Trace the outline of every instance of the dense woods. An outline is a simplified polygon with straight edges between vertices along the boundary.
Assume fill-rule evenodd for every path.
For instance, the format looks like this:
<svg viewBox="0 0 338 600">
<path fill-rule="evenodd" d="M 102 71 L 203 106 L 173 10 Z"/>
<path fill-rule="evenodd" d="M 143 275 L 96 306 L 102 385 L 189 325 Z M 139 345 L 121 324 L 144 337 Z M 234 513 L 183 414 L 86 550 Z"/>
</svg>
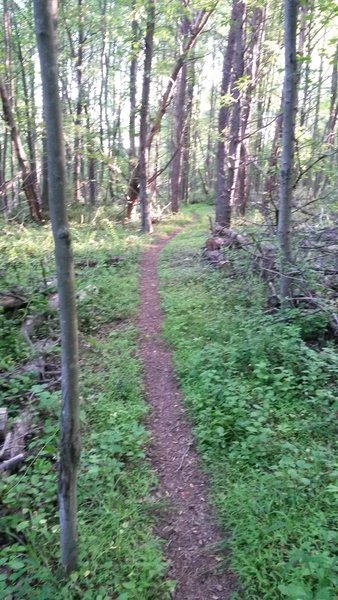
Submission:
<svg viewBox="0 0 338 600">
<path fill-rule="evenodd" d="M 282 147 L 281 131 L 286 99 L 282 97 L 284 64 L 283 2 L 270 2 L 265 5 L 244 2 L 200 4 L 180 2 L 86 2 L 60 2 L 58 20 L 60 89 L 62 100 L 66 146 L 67 199 L 69 203 L 102 204 L 115 204 L 130 217 L 141 185 L 142 228 L 149 229 L 145 222 L 148 203 L 155 214 L 170 202 L 174 213 L 180 204 L 204 198 L 211 202 L 216 197 L 216 217 L 220 224 L 229 224 L 232 211 L 241 214 L 254 206 L 273 223 L 278 202 L 278 162 Z M 296 124 L 296 164 L 292 184 L 295 192 L 293 202 L 299 217 L 310 203 L 313 211 L 318 200 L 332 201 L 336 184 L 337 44 L 335 33 L 336 2 L 293 3 L 295 35 L 292 86 L 298 101 Z M 2 52 L 1 96 L 3 111 L 1 130 L 1 204 L 3 212 L 11 214 L 27 201 L 31 217 L 38 221 L 48 205 L 46 152 L 40 78 L 35 42 L 31 2 L 8 2 L 2 8 Z M 143 188 L 145 176 L 147 180 L 147 202 Z"/>
<path fill-rule="evenodd" d="M 338 9 L 336 0 L 88 0 L 3 0 L 0 9 L 0 331 L 0 469 L 3 516 L 0 592 L 7 598 L 58 598 L 183 599 L 185 586 L 191 576 L 191 598 L 290 598 L 296 600 L 334 600 L 338 586 L 334 560 L 335 526 L 331 499 L 338 492 L 334 452 L 338 364 L 338 240 Z M 163 487 L 163 468 L 146 448 L 150 438 L 157 440 L 156 424 L 145 423 L 148 365 L 136 315 L 144 287 L 157 288 L 156 264 L 152 264 L 152 279 L 139 282 L 139 255 L 163 250 L 149 234 L 176 235 L 178 226 L 187 228 L 163 252 L 160 274 L 165 339 L 171 343 L 176 376 L 191 419 L 198 452 L 210 476 L 211 514 L 232 537 L 211 533 L 210 547 L 230 547 L 230 560 L 215 556 L 224 570 L 220 584 L 201 575 L 209 559 L 188 572 L 195 555 L 182 547 L 183 563 L 189 557 L 185 583 L 180 581 L 179 554 L 172 559 L 168 548 L 175 545 L 175 526 L 161 535 L 153 470 L 159 477 L 159 501 L 168 496 L 173 507 L 178 499 Z M 193 443 L 189 442 L 172 470 L 174 481 L 196 460 L 188 454 Z M 153 374 L 160 387 L 169 371 L 158 362 Z M 203 547 L 206 534 L 201 524 L 201 540 L 189 543 Z M 160 338 L 161 320 L 151 334 Z M 158 536 L 168 541 L 167 551 L 159 544 Z M 151 322 L 162 318 L 155 307 Z M 195 512 L 198 497 L 189 500 Z M 80 469 L 80 428 L 83 448 Z"/>
</svg>

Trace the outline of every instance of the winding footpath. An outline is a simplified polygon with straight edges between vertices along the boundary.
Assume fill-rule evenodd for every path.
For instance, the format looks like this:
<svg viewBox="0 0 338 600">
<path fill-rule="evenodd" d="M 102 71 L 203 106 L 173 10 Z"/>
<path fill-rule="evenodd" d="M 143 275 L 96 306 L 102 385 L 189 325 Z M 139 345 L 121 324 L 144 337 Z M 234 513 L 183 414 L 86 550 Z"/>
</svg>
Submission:
<svg viewBox="0 0 338 600">
<path fill-rule="evenodd" d="M 161 337 L 162 318 L 158 288 L 157 268 L 160 252 L 166 244 L 178 231 L 171 236 L 163 238 L 143 253 L 140 268 L 141 304 L 138 322 L 140 333 L 140 352 L 144 367 L 145 386 L 147 400 L 151 406 L 151 414 L 147 423 L 151 434 L 150 460 L 159 480 L 156 498 L 164 501 L 169 507 L 156 531 L 157 535 L 165 541 L 165 554 L 169 564 L 168 577 L 177 581 L 176 589 L 172 596 L 175 600 L 227 600 L 237 588 L 235 576 L 228 568 L 226 558 L 221 548 L 225 541 L 218 529 L 212 510 L 208 502 L 208 489 L 207 480 L 198 467 L 198 459 L 190 426 L 182 405 L 182 399 L 174 373 L 170 351 Z"/>
</svg>

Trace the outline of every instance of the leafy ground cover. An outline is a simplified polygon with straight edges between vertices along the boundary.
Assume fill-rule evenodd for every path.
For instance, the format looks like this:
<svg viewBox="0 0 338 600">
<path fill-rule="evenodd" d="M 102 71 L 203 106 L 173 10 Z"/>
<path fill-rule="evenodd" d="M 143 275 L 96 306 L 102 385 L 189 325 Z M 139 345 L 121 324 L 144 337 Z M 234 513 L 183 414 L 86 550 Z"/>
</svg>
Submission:
<svg viewBox="0 0 338 600">
<path fill-rule="evenodd" d="M 201 264 L 200 251 L 206 237 L 207 219 L 186 229 L 163 250 L 161 273 L 162 300 L 166 316 L 165 335 L 174 348 L 175 366 L 191 417 L 204 465 L 210 475 L 213 502 L 223 526 L 231 531 L 230 544 L 232 565 L 239 575 L 244 589 L 243 595 L 250 600 L 286 598 L 297 600 L 332 600 L 337 597 L 337 497 L 338 487 L 336 410 L 338 363 L 337 348 L 322 335 L 327 324 L 323 318 L 313 319 L 299 312 L 275 315 L 264 314 L 265 292 L 262 282 L 253 275 L 248 264 L 234 250 L 230 256 L 235 269 L 232 277 Z M 308 346 L 305 340 L 318 336 L 322 344 Z"/>
<path fill-rule="evenodd" d="M 44 322 L 32 338 L 34 342 L 43 337 L 58 334 L 57 315 L 48 307 L 48 295 L 42 293 L 47 282 L 49 292 L 54 292 L 52 238 L 48 227 L 23 226 L 2 224 L 0 248 L 2 278 L 1 289 L 18 288 L 28 297 L 28 305 L 9 317 L 1 313 L 0 367 L 1 371 L 0 404 L 8 407 L 11 422 L 27 407 L 33 416 L 28 456 L 19 472 L 1 479 L 1 527 L 0 596 L 6 598 L 91 598 L 100 599 L 116 597 L 121 600 L 167 598 L 173 585 L 165 579 L 165 567 L 159 543 L 152 534 L 155 511 L 150 492 L 156 481 L 144 455 L 148 438 L 143 422 L 147 409 L 143 398 L 141 366 L 137 355 L 136 332 L 131 322 L 138 309 L 138 256 L 141 245 L 147 243 L 132 229 L 128 232 L 113 221 L 109 212 L 101 210 L 91 223 L 72 221 L 72 229 L 77 277 L 80 342 L 81 349 L 82 449 L 79 490 L 80 569 L 66 583 L 59 569 L 58 524 L 56 490 L 57 480 L 58 430 L 60 394 L 56 386 L 40 382 L 35 373 L 23 371 L 22 366 L 35 359 L 38 351 L 30 346 L 19 331 L 26 314 L 44 312 Z M 191 217 L 167 220 L 162 229 L 170 231 Z M 59 364 L 59 349 L 57 345 L 49 352 L 47 363 Z M 121 258 L 116 264 L 107 265 L 107 260 L 113 256 Z M 85 266 L 90 259 L 97 261 L 96 266 Z"/>
</svg>

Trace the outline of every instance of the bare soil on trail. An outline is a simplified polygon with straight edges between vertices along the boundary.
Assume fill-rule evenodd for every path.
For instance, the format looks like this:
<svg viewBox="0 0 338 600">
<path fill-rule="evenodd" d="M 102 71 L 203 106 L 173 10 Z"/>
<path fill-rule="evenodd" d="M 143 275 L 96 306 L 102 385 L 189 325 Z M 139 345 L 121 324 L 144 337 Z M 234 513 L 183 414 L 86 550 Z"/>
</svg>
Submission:
<svg viewBox="0 0 338 600">
<path fill-rule="evenodd" d="M 144 367 L 146 397 L 151 406 L 151 414 L 148 421 L 148 425 L 151 435 L 150 459 L 159 481 L 156 498 L 166 501 L 168 509 L 156 531 L 157 535 L 165 541 L 165 554 L 169 564 L 168 577 L 177 581 L 176 589 L 172 596 L 175 600 L 227 600 L 234 591 L 238 590 L 235 576 L 227 567 L 225 554 L 222 550 L 225 541 L 218 528 L 211 508 L 208 502 L 208 488 L 206 476 L 199 469 L 198 460 L 190 425 L 183 409 L 181 394 L 175 379 L 170 351 L 161 337 L 162 318 L 158 288 L 157 268 L 160 251 L 177 232 L 162 239 L 143 253 L 141 260 L 140 284 L 141 288 L 141 304 L 138 323 L 141 336 L 140 343 L 140 352 Z"/>
</svg>

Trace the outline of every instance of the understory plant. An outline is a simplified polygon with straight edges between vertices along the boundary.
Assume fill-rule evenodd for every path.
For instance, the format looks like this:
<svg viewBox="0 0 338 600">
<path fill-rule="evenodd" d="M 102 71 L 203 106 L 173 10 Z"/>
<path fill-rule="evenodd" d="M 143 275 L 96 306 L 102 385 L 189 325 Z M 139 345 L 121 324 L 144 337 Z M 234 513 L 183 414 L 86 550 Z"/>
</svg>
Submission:
<svg viewBox="0 0 338 600">
<path fill-rule="evenodd" d="M 231 550 L 230 559 L 244 589 L 243 594 L 249 600 L 288 598 L 295 600 L 333 600 L 337 593 L 337 501 L 338 487 L 336 410 L 337 400 L 338 354 L 335 344 L 321 340 L 320 344 L 308 346 L 303 340 L 323 331 L 325 324 L 309 318 L 296 311 L 271 315 L 264 313 L 265 291 L 263 283 L 248 268 L 234 268 L 230 276 L 202 264 L 200 250 L 205 239 L 206 224 L 192 226 L 169 244 L 163 253 L 161 272 L 162 300 L 166 316 L 164 333 L 174 350 L 176 370 L 190 414 L 204 466 L 210 475 L 212 500 L 221 523 L 231 534 L 225 541 Z"/>
<path fill-rule="evenodd" d="M 109 210 L 102 209 L 95 214 L 95 221 L 76 217 L 71 220 L 74 245 L 78 306 L 80 347 L 82 452 L 78 483 L 79 569 L 67 580 L 59 566 L 59 533 L 57 495 L 58 449 L 60 399 L 58 374 L 46 379 L 52 368 L 57 371 L 59 367 L 58 327 L 55 313 L 47 302 L 56 293 L 50 227 L 2 225 L 0 268 L 5 273 L 1 291 L 11 290 L 25 296 L 28 305 L 12 314 L 0 313 L 0 324 L 3 334 L 0 344 L 0 405 L 8 407 L 9 429 L 25 410 L 31 415 L 31 425 L 25 450 L 25 459 L 18 472 L 3 477 L 0 484 L 1 510 L 0 597 L 8 599 L 89 599 L 102 600 L 114 597 L 120 600 L 169 598 L 174 584 L 166 578 L 162 549 L 152 530 L 159 510 L 152 495 L 156 480 L 146 458 L 148 436 L 143 423 L 147 410 L 143 395 L 142 367 L 137 355 L 137 332 L 131 323 L 138 311 L 138 258 L 141 245 L 146 243 L 133 228 L 124 230 L 110 218 Z M 38 313 L 44 314 L 43 324 L 31 334 L 31 347 L 22 333 L 22 326 L 27 316 Z M 46 339 L 55 342 L 42 356 L 38 345 Z M 164 228 L 170 231 L 177 226 L 177 221 L 169 221 Z M 43 377 L 36 367 L 43 363 Z"/>
</svg>

